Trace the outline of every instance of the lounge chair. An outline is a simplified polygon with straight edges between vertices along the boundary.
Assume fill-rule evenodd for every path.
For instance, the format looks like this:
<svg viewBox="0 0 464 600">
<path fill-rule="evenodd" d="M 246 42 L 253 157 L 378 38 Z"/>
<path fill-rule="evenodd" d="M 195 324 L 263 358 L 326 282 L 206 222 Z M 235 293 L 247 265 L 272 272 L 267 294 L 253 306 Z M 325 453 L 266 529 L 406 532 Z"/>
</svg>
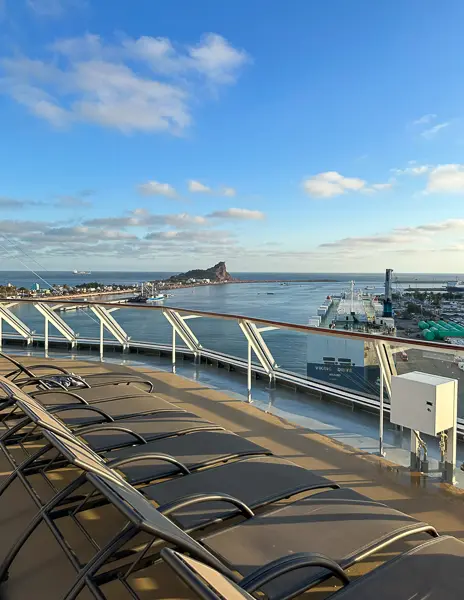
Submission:
<svg viewBox="0 0 464 600">
<path fill-rule="evenodd" d="M 213 496 L 219 490 L 229 496 L 237 497 L 246 502 L 250 508 L 254 509 L 299 493 L 319 489 L 338 488 L 338 485 L 295 464 L 280 458 L 264 456 L 243 458 L 239 460 L 194 473 L 172 456 L 155 454 L 147 455 L 146 444 L 138 448 L 139 454 L 143 451 L 143 456 L 138 456 L 134 453 L 111 460 L 110 466 L 119 468 L 132 463 L 138 465 L 141 459 L 151 467 L 155 461 L 163 460 L 172 467 L 177 467 L 177 472 L 187 476 L 177 480 L 148 486 L 143 489 L 143 494 L 160 505 L 160 511 L 168 511 L 185 530 L 191 530 L 218 522 L 237 513 L 235 508 L 216 501 L 205 501 L 204 497 Z M 80 443 L 52 416 L 33 400 L 18 398 L 18 404 L 27 413 L 31 414 L 31 419 L 45 429 L 44 436 L 49 441 L 53 431 L 60 433 L 74 444 Z M 52 437 L 52 444 L 68 461 L 74 464 L 72 453 L 66 451 L 66 442 L 54 443 Z M 103 461 L 82 443 L 81 454 L 86 454 L 89 460 Z M 153 480 L 153 468 L 150 474 L 145 464 L 145 475 L 148 481 Z M 29 472 L 33 463 L 28 461 L 27 467 Z M 53 457 L 52 464 L 57 465 L 57 457 Z M 202 495 L 201 506 L 197 506 Z"/>
<path fill-rule="evenodd" d="M 191 413 L 178 409 L 171 412 L 165 412 L 121 419 L 115 422 L 87 426 L 74 429 L 75 435 L 84 438 L 88 445 L 98 452 L 131 446 L 135 443 L 146 443 L 150 441 L 202 430 L 223 430 L 223 428 L 200 418 Z M 14 385 L 0 377 L 0 386 L 5 392 L 8 398 L 15 401 L 17 407 L 24 412 L 25 417 L 7 430 L 0 438 L 4 446 L 21 442 L 23 435 L 31 440 L 30 424 L 41 425 L 36 422 L 38 412 L 35 408 L 41 406 L 38 402 L 17 388 L 15 389 Z M 79 411 L 90 411 L 96 407 L 91 406 L 79 407 Z M 20 431 L 26 427 L 25 433 L 21 436 Z M 43 408 L 44 414 L 49 413 Z"/>
<path fill-rule="evenodd" d="M 351 524 L 348 541 L 344 540 L 348 530 L 338 528 L 329 520 L 327 511 L 317 512 L 322 504 L 320 496 L 335 495 L 334 504 L 342 500 L 341 495 L 345 490 L 335 490 L 314 495 L 307 502 L 313 501 L 312 506 L 308 504 L 305 514 L 296 522 L 292 516 L 287 520 L 277 516 L 276 511 L 262 515 L 254 515 L 251 509 L 236 499 L 224 496 L 221 500 L 235 503 L 247 519 L 245 523 L 195 542 L 150 504 L 141 493 L 95 472 L 86 474 L 86 479 L 128 519 L 128 523 L 119 534 L 84 567 L 70 593 L 65 596 L 65 600 L 73 600 L 77 597 L 85 585 L 101 586 L 116 578 L 128 584 L 128 578 L 135 569 L 144 568 L 154 560 L 147 554 L 155 541 L 164 540 L 180 550 L 212 567 L 235 583 L 244 583 L 248 592 L 263 591 L 269 598 L 282 600 L 289 599 L 335 574 L 342 579 L 341 568 L 357 562 L 403 537 L 418 533 L 427 532 L 434 536 L 438 535 L 434 528 L 352 492 L 350 506 L 346 506 L 342 501 L 339 507 L 339 514 Z M 219 535 L 227 536 L 240 527 L 247 529 L 251 537 L 250 522 L 258 528 L 265 518 L 274 522 L 266 540 L 260 539 L 262 545 L 251 544 L 251 548 L 241 547 L 240 551 L 247 556 L 254 555 L 253 563 L 244 579 L 243 560 L 239 559 L 235 562 L 224 562 L 222 556 L 211 552 L 211 541 Z M 148 533 L 151 537 L 142 552 L 137 554 L 131 566 L 119 566 L 99 572 L 103 564 L 115 558 L 122 547 L 126 550 L 130 541 L 140 532 Z M 281 541 L 282 531 L 292 528 L 296 544 L 304 545 L 305 549 L 296 555 L 290 554 Z M 342 547 L 348 554 L 334 561 L 318 555 L 330 544 L 338 556 L 337 548 Z M 365 517 L 354 521 L 350 517 L 356 513 L 356 507 L 369 502 L 371 519 Z M 306 535 L 305 522 L 318 526 L 320 535 Z M 232 536 L 228 543 L 233 553 L 235 540 Z M 269 561 L 266 556 L 276 554 L 280 549 L 281 553 Z M 375 516 L 376 509 L 380 516 L 377 520 Z"/>
<path fill-rule="evenodd" d="M 45 406 L 66 405 L 66 404 L 80 402 L 90 404 L 111 400 L 127 398 L 144 395 L 153 397 L 155 395 L 145 390 L 136 382 L 130 382 L 123 385 L 119 384 L 113 385 L 109 379 L 107 385 L 103 385 L 89 388 L 71 389 L 62 390 L 58 389 L 31 391 L 25 386 L 15 384 L 30 395 L 40 400 Z"/>
<path fill-rule="evenodd" d="M 86 477 L 106 499 L 127 516 L 135 510 L 136 528 L 133 521 L 104 549 L 84 567 L 77 584 L 69 598 L 76 598 L 85 583 L 95 585 L 88 579 L 111 557 L 136 534 L 142 530 L 171 543 L 176 539 L 156 526 L 162 511 L 172 516 L 174 511 L 215 501 L 230 504 L 248 520 L 243 523 L 225 531 L 201 539 L 203 547 L 212 551 L 217 558 L 207 560 L 208 565 L 218 568 L 218 558 L 221 570 L 237 582 L 241 579 L 232 573 L 237 572 L 247 581 L 248 590 L 261 588 L 270 598 L 290 598 L 330 576 L 330 572 L 321 564 L 293 572 L 290 579 L 284 574 L 270 583 L 265 579 L 261 570 L 256 575 L 256 564 L 272 564 L 279 558 L 308 551 L 336 556 L 342 567 L 347 567 L 395 541 L 412 534 L 426 532 L 437 536 L 434 528 L 349 490 L 333 489 L 292 503 L 278 510 L 255 516 L 252 509 L 241 500 L 223 492 L 190 496 L 186 499 L 172 501 L 153 514 L 154 506 L 147 502 L 149 510 L 136 495 L 136 507 L 128 507 L 128 484 L 78 441 L 45 431 L 44 435 L 54 447 L 63 446 L 61 453 L 73 454 L 72 463 L 87 470 Z M 39 522 L 46 513 L 49 526 L 53 519 L 66 514 L 58 505 L 83 484 L 79 478 L 64 491 L 60 492 L 39 516 Z M 38 523 L 35 519 L 30 527 L 20 539 L 6 561 L 3 573 L 7 571 L 12 560 Z M 139 568 L 154 560 L 144 552 L 136 561 Z M 103 581 L 122 576 L 120 570 L 106 571 Z M 148 523 L 143 517 L 143 509 L 153 516 Z M 44 410 L 34 402 L 33 409 L 39 413 Z M 47 414 L 48 421 L 54 421 L 53 416 Z M 152 547 L 152 539 L 147 546 L 147 551 Z M 228 465 L 214 470 L 218 473 Z M 131 488 L 130 494 L 134 497 L 135 490 Z M 185 544 L 177 547 L 185 551 Z"/>
<path fill-rule="evenodd" d="M 187 473 L 209 466 L 248 456 L 265 456 L 273 454 L 268 450 L 230 432 L 214 427 L 210 430 L 206 429 L 192 432 L 188 434 L 144 442 L 143 438 L 126 429 L 122 429 L 132 444 L 128 447 L 102 453 L 102 459 L 118 469 L 131 484 L 145 483 L 178 474 L 182 472 Z M 16 393 L 18 405 L 30 422 L 46 431 L 54 432 L 64 438 L 74 440 L 75 436 L 71 430 L 38 402 L 21 391 L 14 389 L 14 384 L 1 384 L 1 377 L 0 384 L 12 395 Z M 0 495 L 7 489 L 20 473 L 22 477 L 46 472 L 50 461 L 40 458 L 48 451 L 46 445 L 41 447 L 19 467 L 8 451 L 9 442 L 24 424 L 24 420 L 0 437 L 0 446 L 12 465 L 13 472 L 0 487 Z M 69 460 L 62 461 L 57 457 L 52 461 L 53 467 L 64 466 Z M 115 424 L 117 432 L 121 429 Z"/>
<path fill-rule="evenodd" d="M 133 382 L 144 385 L 150 393 L 153 389 L 153 383 L 140 376 L 121 372 L 113 372 L 98 374 L 88 374 L 83 376 L 75 374 L 53 363 L 42 364 L 26 365 L 14 358 L 4 353 L 0 352 L 0 357 L 14 365 L 16 368 L 3 376 L 15 382 L 22 376 L 21 383 L 25 383 L 27 379 L 30 385 L 34 384 L 43 388 L 49 387 L 66 389 L 67 386 L 60 384 L 60 376 L 67 378 L 76 380 L 80 384 L 76 387 L 95 387 L 108 384 L 117 385 Z"/>
<path fill-rule="evenodd" d="M 326 568 L 341 581 L 344 587 L 329 597 L 334 600 L 407 600 L 415 599 L 440 600 L 461 600 L 463 596 L 464 578 L 462 567 L 464 560 L 464 543 L 450 536 L 443 536 L 431 540 L 395 557 L 352 583 L 339 565 L 331 560 L 322 556 L 300 555 L 291 557 L 286 561 L 281 560 L 260 569 L 263 574 L 262 585 L 265 577 L 268 583 L 274 578 L 298 568 L 307 568 L 318 563 Z M 199 561 L 168 548 L 163 548 L 160 556 L 175 572 L 184 583 L 202 600 L 255 600 L 247 591 L 247 580 L 242 580 L 239 585 L 214 569 Z M 254 577 L 255 583 L 258 578 L 255 572 Z"/>
<path fill-rule="evenodd" d="M 196 597 L 202 600 L 257 600 L 246 591 L 246 580 L 241 580 L 240 585 L 204 563 L 169 548 L 162 548 L 161 557 L 173 570 L 184 583 L 194 592 Z M 320 567 L 327 569 L 331 574 L 343 583 L 349 583 L 348 577 L 338 564 L 330 559 L 321 555 L 308 553 L 289 557 L 284 557 L 270 565 L 264 565 L 254 572 L 255 579 L 262 573 L 263 581 L 270 582 L 275 578 L 301 568 Z"/>
</svg>

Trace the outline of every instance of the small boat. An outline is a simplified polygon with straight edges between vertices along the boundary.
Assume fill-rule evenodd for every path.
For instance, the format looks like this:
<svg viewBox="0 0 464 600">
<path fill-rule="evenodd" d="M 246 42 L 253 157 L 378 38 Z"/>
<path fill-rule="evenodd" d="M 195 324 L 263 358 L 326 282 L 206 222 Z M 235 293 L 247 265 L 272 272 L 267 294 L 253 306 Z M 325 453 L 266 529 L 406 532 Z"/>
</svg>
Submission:
<svg viewBox="0 0 464 600">
<path fill-rule="evenodd" d="M 83 271 L 73 270 L 73 274 L 78 275 L 90 275 L 91 273 L 91 271 Z"/>
<path fill-rule="evenodd" d="M 166 297 L 162 294 L 157 294 L 154 296 L 148 297 L 146 300 L 147 303 L 152 302 L 156 302 L 163 301 L 165 298 Z"/>
</svg>

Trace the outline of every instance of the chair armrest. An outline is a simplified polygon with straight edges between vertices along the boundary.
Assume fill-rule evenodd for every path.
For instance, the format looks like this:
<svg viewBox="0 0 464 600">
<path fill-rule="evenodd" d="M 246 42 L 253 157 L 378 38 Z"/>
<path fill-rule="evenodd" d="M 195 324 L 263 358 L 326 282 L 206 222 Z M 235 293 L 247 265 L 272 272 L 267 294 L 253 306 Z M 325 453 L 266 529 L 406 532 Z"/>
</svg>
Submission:
<svg viewBox="0 0 464 600">
<path fill-rule="evenodd" d="M 215 501 L 221 501 L 232 504 L 247 518 L 252 518 L 254 515 L 253 511 L 242 501 L 230 495 L 221 493 L 216 493 L 212 494 L 195 494 L 184 496 L 183 498 L 174 500 L 158 507 L 159 512 L 166 516 L 170 515 L 177 510 L 196 504 L 201 503 Z"/>
<path fill-rule="evenodd" d="M 345 585 L 350 582 L 349 578 L 337 562 L 321 554 L 304 552 L 302 553 L 297 553 L 277 559 L 261 567 L 246 577 L 241 581 L 240 586 L 249 593 L 253 593 L 274 579 L 294 570 L 309 567 L 321 567 L 328 570 L 334 576 L 340 580 Z"/>
<path fill-rule="evenodd" d="M 34 392 L 28 394 L 34 398 L 37 396 L 46 395 L 52 393 L 58 393 L 61 395 L 65 396 L 67 395 L 85 405 L 90 405 L 83 397 L 76 393 L 71 391 L 67 387 L 62 391 L 57 391 L 52 389 L 42 390 Z"/>
<path fill-rule="evenodd" d="M 93 425 L 82 427 L 78 427 L 73 430 L 74 435 L 80 436 L 101 431 L 106 431 L 110 430 L 122 432 L 127 434 L 133 437 L 141 444 L 145 444 L 148 442 L 140 434 L 122 426 L 108 425 Z"/>
<path fill-rule="evenodd" d="M 104 417 L 105 421 L 110 422 L 115 422 L 114 418 L 112 417 L 103 410 L 94 406 L 84 405 L 78 404 L 80 405 L 76 405 L 61 406 L 57 406 L 46 409 L 51 414 L 80 410 L 80 411 L 85 410 L 97 413 Z"/>
<path fill-rule="evenodd" d="M 176 466 L 185 474 L 190 474 L 190 470 L 181 462 L 172 456 L 160 453 L 146 453 L 144 454 L 139 454 L 129 457 L 119 459 L 115 459 L 106 463 L 108 467 L 113 468 L 117 468 L 137 462 L 149 459 L 152 460 L 158 460 L 167 462 Z"/>
</svg>

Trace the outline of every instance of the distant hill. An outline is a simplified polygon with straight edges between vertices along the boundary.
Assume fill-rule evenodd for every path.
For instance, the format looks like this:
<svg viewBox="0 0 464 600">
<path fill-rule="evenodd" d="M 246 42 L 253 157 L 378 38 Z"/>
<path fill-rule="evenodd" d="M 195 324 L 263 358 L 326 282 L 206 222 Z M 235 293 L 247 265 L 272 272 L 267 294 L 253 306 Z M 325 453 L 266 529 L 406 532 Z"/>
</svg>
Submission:
<svg viewBox="0 0 464 600">
<path fill-rule="evenodd" d="M 205 269 L 197 269 L 191 270 L 185 273 L 181 273 L 170 277 L 167 281 L 174 282 L 183 282 L 190 279 L 208 279 L 213 282 L 224 282 L 233 281 L 234 279 L 227 271 L 225 262 L 219 262 L 211 268 Z"/>
</svg>

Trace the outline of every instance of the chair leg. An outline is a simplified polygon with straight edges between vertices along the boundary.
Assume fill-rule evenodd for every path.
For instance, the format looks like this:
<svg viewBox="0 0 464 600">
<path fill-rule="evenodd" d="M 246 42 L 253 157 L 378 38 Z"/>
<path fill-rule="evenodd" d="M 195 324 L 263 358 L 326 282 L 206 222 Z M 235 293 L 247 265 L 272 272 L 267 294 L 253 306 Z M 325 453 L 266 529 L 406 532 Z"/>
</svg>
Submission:
<svg viewBox="0 0 464 600">
<path fill-rule="evenodd" d="M 76 580 L 62 600 L 75 600 L 87 583 L 88 579 L 97 572 L 100 568 L 119 548 L 123 546 L 138 533 L 138 529 L 131 523 L 127 523 L 119 533 L 103 548 L 94 556 L 80 572 Z"/>
<path fill-rule="evenodd" d="M 6 479 L 0 487 L 0 497 L 17 477 L 21 473 L 38 458 L 54 447 L 50 444 L 47 444 L 42 448 L 34 454 L 30 456 L 14 469 L 10 475 Z"/>
<path fill-rule="evenodd" d="M 14 560 L 23 546 L 47 514 L 51 510 L 71 493 L 82 485 L 86 480 L 85 474 L 83 474 L 61 491 L 56 494 L 52 499 L 41 508 L 15 543 L 8 553 L 0 567 L 0 584 L 8 579 L 8 572 Z"/>
</svg>

